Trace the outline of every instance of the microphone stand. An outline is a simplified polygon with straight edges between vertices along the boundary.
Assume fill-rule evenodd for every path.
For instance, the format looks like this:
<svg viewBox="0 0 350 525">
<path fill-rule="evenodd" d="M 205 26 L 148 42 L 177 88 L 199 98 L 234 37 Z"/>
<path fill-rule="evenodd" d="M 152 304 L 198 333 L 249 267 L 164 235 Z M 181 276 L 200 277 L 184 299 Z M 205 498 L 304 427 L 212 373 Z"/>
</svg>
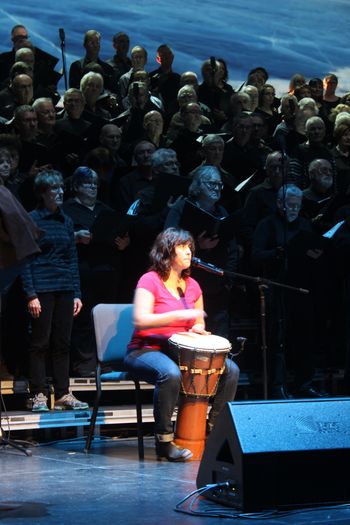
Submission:
<svg viewBox="0 0 350 525">
<path fill-rule="evenodd" d="M 65 88 L 65 92 L 68 88 L 67 73 L 66 63 L 65 48 L 65 32 L 63 28 L 59 28 L 59 36 L 61 43 L 60 48 L 61 46 L 62 64 L 62 69 L 64 77 Z"/>
<path fill-rule="evenodd" d="M 263 396 L 265 400 L 268 399 L 268 382 L 267 359 L 267 347 L 266 324 L 266 297 L 265 293 L 269 286 L 275 286 L 287 290 L 295 291 L 299 293 L 308 294 L 309 290 L 288 285 L 258 276 L 252 276 L 230 271 L 215 267 L 215 271 L 212 269 L 207 269 L 210 273 L 214 273 L 222 277 L 226 275 L 232 277 L 236 277 L 256 283 L 258 286 L 259 292 L 261 327 L 261 344 L 263 367 Z M 194 266 L 201 267 L 197 264 L 194 264 Z M 201 269 L 206 270 L 202 266 Z"/>
</svg>

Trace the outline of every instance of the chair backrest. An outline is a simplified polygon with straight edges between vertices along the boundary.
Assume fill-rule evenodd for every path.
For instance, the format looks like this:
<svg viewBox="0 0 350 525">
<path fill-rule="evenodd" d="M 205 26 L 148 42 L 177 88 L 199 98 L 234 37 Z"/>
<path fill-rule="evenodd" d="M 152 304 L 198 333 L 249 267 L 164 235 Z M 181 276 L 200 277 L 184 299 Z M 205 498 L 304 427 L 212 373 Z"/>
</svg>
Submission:
<svg viewBox="0 0 350 525">
<path fill-rule="evenodd" d="M 122 368 L 123 361 L 127 346 L 130 341 L 133 330 L 133 304 L 98 304 L 92 310 L 93 321 L 94 325 L 98 360 L 102 363 L 111 362 L 118 362 Z"/>
</svg>

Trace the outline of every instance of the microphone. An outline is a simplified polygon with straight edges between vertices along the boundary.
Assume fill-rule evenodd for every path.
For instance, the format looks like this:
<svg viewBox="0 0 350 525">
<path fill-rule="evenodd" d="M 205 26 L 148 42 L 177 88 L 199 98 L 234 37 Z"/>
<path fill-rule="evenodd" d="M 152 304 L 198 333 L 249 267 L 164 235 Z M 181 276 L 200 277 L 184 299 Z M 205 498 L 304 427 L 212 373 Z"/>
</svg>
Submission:
<svg viewBox="0 0 350 525">
<path fill-rule="evenodd" d="M 192 257 L 192 265 L 213 274 L 223 276 L 224 274 L 224 270 L 210 263 L 205 262 L 198 258 L 194 257 Z"/>
<path fill-rule="evenodd" d="M 65 41 L 65 32 L 63 28 L 59 28 L 59 37 L 62 43 L 66 42 Z"/>
<path fill-rule="evenodd" d="M 211 56 L 210 59 L 210 65 L 212 70 L 212 74 L 214 74 L 215 73 L 217 68 L 216 65 L 216 60 L 214 56 Z"/>
</svg>

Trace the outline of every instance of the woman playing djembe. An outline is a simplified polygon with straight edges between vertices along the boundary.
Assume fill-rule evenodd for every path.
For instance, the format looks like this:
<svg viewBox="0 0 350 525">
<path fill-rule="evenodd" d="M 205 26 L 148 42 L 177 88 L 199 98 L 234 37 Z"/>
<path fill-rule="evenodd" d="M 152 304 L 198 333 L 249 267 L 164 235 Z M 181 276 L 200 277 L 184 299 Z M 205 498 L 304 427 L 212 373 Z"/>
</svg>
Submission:
<svg viewBox="0 0 350 525">
<path fill-rule="evenodd" d="M 173 334 L 181 332 L 190 332 L 203 335 L 208 335 L 205 329 L 202 292 L 197 282 L 189 276 L 192 255 L 194 248 L 194 241 L 189 232 L 175 228 L 169 228 L 158 235 L 150 254 L 151 262 L 151 269 L 141 277 L 137 285 L 134 301 L 134 318 L 135 328 L 125 360 L 126 367 L 134 377 L 155 385 L 154 398 L 154 408 L 156 452 L 159 459 L 164 458 L 170 461 L 185 461 L 191 458 L 192 452 L 186 448 L 179 447 L 174 442 L 172 415 L 178 400 L 181 384 L 181 374 L 176 353 L 168 344 L 168 340 Z M 234 399 L 240 370 L 232 360 L 226 359 L 224 368 L 209 417 L 208 424 L 211 429 L 215 418 L 225 403 Z"/>
</svg>

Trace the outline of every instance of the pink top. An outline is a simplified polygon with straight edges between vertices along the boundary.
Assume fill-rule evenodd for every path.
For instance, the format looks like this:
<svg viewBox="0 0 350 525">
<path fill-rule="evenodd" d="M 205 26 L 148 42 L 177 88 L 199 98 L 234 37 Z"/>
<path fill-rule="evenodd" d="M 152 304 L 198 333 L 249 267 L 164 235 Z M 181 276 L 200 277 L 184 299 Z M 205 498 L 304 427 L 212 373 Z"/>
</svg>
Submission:
<svg viewBox="0 0 350 525">
<path fill-rule="evenodd" d="M 143 288 L 151 292 L 155 298 L 154 307 L 154 313 L 165 313 L 171 311 L 188 308 L 191 309 L 195 307 L 195 304 L 202 294 L 199 284 L 189 276 L 185 281 L 186 285 L 184 292 L 184 297 L 178 299 L 171 294 L 158 274 L 154 271 L 150 271 L 142 276 L 137 284 L 137 288 Z M 195 324 L 195 320 L 178 320 L 166 326 L 141 330 L 135 330 L 128 348 L 133 349 L 148 346 L 156 348 L 160 348 L 169 338 L 172 334 L 189 330 Z"/>
</svg>

